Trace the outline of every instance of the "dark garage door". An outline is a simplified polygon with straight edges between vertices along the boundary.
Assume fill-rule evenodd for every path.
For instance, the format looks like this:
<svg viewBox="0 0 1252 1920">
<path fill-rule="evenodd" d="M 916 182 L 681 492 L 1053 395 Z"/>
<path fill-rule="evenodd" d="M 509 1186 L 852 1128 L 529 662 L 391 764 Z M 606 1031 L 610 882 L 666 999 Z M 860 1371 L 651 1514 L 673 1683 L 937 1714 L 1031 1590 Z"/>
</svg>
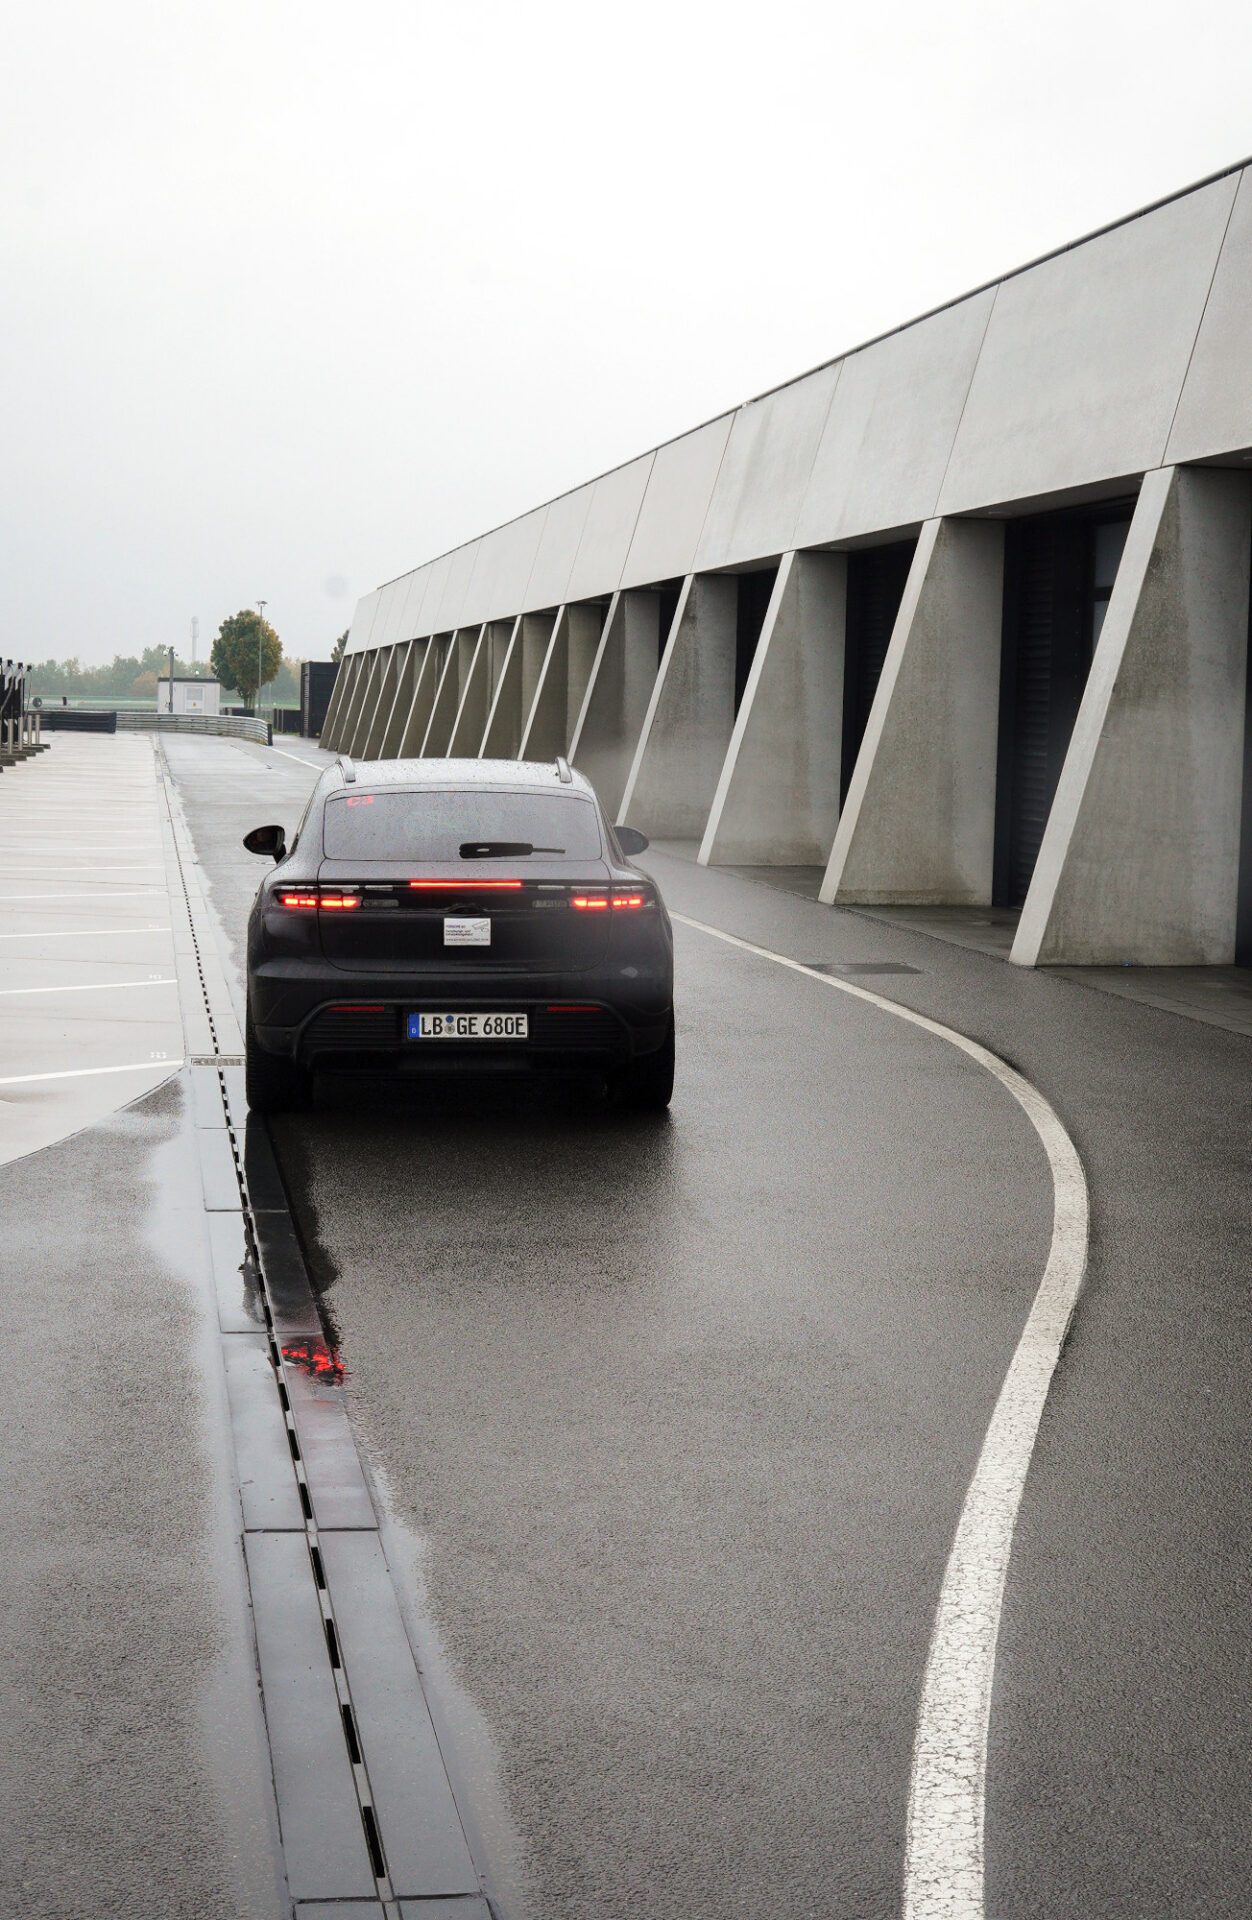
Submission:
<svg viewBox="0 0 1252 1920">
<path fill-rule="evenodd" d="M 1095 516 L 1051 516 L 1011 523 L 1006 530 L 1006 561 L 997 799 L 996 904 L 1020 908 L 1028 890 L 1129 525 L 1129 512 L 1121 505 Z"/>
<path fill-rule="evenodd" d="M 841 802 L 845 798 L 881 673 L 916 545 L 915 539 L 849 552 L 848 563 L 843 732 L 841 775 Z"/>
</svg>

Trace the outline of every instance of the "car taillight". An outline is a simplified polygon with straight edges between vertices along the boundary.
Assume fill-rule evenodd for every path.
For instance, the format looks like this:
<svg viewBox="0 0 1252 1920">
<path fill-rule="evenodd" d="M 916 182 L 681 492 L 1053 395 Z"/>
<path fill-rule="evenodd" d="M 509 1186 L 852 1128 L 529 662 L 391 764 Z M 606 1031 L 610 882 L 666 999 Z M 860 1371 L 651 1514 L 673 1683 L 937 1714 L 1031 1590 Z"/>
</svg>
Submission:
<svg viewBox="0 0 1252 1920">
<path fill-rule="evenodd" d="M 575 895 L 571 897 L 571 907 L 577 910 L 590 911 L 608 910 L 609 905 L 608 895 L 598 894 L 593 895 Z"/>
<path fill-rule="evenodd" d="M 612 897 L 612 908 L 617 909 L 638 909 L 648 904 L 648 896 L 640 892 L 628 892 L 626 893 L 614 893 Z"/>
<path fill-rule="evenodd" d="M 278 894 L 279 904 L 286 909 L 305 910 L 349 910 L 357 907 L 361 904 L 359 895 L 341 892 L 321 891 L 283 891 Z"/>
</svg>

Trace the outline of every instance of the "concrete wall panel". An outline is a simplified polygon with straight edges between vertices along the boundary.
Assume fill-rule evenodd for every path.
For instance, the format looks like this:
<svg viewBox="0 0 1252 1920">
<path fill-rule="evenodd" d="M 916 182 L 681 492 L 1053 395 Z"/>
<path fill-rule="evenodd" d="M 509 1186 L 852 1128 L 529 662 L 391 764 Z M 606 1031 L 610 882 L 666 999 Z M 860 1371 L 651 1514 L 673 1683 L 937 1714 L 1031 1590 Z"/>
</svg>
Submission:
<svg viewBox="0 0 1252 1920">
<path fill-rule="evenodd" d="M 939 501 L 940 513 L 961 512 L 1160 466 L 1239 179 L 1232 175 L 1137 218 L 1001 283 Z"/>
<path fill-rule="evenodd" d="M 414 574 L 410 573 L 397 578 L 385 591 L 386 599 L 381 635 L 375 633 L 383 645 L 394 645 L 397 641 L 410 637 L 404 630 L 405 615 L 412 590 Z"/>
<path fill-rule="evenodd" d="M 587 521 L 595 486 L 594 482 L 557 498 L 549 504 L 533 565 L 524 596 L 516 604 L 525 610 L 535 610 L 560 605 L 566 600 L 574 565 Z"/>
<path fill-rule="evenodd" d="M 583 599 L 617 590 L 655 457 L 651 452 L 598 478 L 592 485 L 592 496 L 569 580 L 568 598 Z"/>
<path fill-rule="evenodd" d="M 696 565 L 698 571 L 780 554 L 795 545 L 795 530 L 840 372 L 838 362 L 742 407 L 735 415 L 699 543 Z"/>
<path fill-rule="evenodd" d="M 462 612 L 481 542 L 476 540 L 454 550 L 448 557 L 449 565 L 437 608 L 432 599 L 424 617 L 431 622 L 431 631 L 452 631 L 464 623 Z"/>
<path fill-rule="evenodd" d="M 449 552 L 436 558 L 428 564 L 426 582 L 418 613 L 417 637 L 427 637 L 440 629 L 436 623 L 435 617 L 442 599 L 452 565 L 453 554 Z"/>
<path fill-rule="evenodd" d="M 932 517 L 995 296 L 990 289 L 849 356 L 843 364 L 795 528 L 795 544 L 807 546 L 915 524 Z"/>
<path fill-rule="evenodd" d="M 686 575 L 693 570 L 695 554 L 735 414 L 730 413 L 658 448 L 621 577 L 621 585 L 628 587 Z"/>
<path fill-rule="evenodd" d="M 1249 560 L 1252 549 L 1252 478 L 1203 469 L 1165 469 L 1145 476 L 1013 948 L 1017 964 L 1230 965 L 1235 955 L 1248 641 Z"/>
<path fill-rule="evenodd" d="M 476 561 L 459 617 L 465 625 L 515 614 L 521 607 L 548 512 L 547 506 L 543 506 L 486 534 L 479 542 Z"/>
<path fill-rule="evenodd" d="M 1252 169 L 1243 172 L 1165 456 L 1170 465 L 1252 446 Z"/>
<path fill-rule="evenodd" d="M 345 657 L 360 651 L 370 644 L 383 589 L 378 588 L 365 595 L 358 601 L 350 624 L 348 641 L 345 647 Z"/>
</svg>

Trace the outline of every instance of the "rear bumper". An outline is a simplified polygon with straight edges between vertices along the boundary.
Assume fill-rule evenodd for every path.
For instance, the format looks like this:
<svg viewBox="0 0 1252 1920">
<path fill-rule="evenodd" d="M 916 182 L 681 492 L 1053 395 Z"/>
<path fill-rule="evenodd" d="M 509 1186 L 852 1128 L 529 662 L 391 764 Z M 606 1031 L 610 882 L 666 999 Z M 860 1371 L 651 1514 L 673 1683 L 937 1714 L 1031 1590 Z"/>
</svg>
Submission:
<svg viewBox="0 0 1252 1920">
<path fill-rule="evenodd" d="M 293 979 L 288 966 L 277 976 L 261 968 L 249 981 L 255 1039 L 267 1052 L 295 1059 L 309 1068 L 379 1066 L 415 1073 L 471 1069 L 527 1073 L 585 1067 L 610 1067 L 656 1050 L 664 1043 L 672 1017 L 672 988 L 669 978 L 624 981 L 588 975 L 487 979 L 398 979 L 394 976 L 358 978 L 336 969 L 334 977 Z M 418 1011 L 446 1012 L 459 1009 L 489 1012 L 525 1012 L 531 1029 L 527 1041 L 408 1041 L 405 1014 Z"/>
</svg>

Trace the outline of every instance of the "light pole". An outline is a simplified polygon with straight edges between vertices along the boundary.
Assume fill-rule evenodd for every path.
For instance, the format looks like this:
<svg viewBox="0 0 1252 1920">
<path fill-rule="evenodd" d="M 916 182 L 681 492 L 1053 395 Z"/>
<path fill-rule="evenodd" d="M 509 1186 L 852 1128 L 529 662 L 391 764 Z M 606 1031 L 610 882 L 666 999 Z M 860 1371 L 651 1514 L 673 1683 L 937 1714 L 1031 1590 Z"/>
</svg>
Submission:
<svg viewBox="0 0 1252 1920">
<path fill-rule="evenodd" d="M 262 598 L 257 604 L 261 620 L 261 626 L 258 631 L 258 680 L 254 710 L 255 715 L 259 720 L 260 706 L 264 610 L 267 602 Z"/>
</svg>

